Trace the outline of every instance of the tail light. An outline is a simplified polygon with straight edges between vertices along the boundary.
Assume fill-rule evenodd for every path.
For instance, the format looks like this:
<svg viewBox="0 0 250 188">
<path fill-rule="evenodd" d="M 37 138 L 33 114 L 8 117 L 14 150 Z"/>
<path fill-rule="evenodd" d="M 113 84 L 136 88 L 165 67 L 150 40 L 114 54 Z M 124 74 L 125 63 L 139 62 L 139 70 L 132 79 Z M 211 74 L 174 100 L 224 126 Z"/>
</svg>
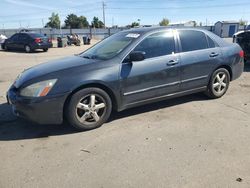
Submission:
<svg viewBox="0 0 250 188">
<path fill-rule="evenodd" d="M 41 38 L 35 38 L 35 42 L 37 43 L 41 43 Z"/>
<path fill-rule="evenodd" d="M 243 58 L 244 58 L 244 51 L 242 49 L 239 53 L 240 57 Z"/>
</svg>

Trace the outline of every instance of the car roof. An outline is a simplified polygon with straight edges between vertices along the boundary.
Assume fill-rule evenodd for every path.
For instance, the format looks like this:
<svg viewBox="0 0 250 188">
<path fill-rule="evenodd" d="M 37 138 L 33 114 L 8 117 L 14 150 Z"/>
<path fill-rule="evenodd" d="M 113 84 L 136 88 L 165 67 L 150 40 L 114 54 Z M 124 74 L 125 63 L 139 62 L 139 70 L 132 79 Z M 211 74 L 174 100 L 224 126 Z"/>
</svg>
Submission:
<svg viewBox="0 0 250 188">
<path fill-rule="evenodd" d="M 20 32 L 16 34 L 25 34 L 30 36 L 31 37 L 44 37 L 42 34 L 33 32 Z"/>
<path fill-rule="evenodd" d="M 145 33 L 149 32 L 158 31 L 169 29 L 174 29 L 181 30 L 185 29 L 186 30 L 192 30 L 203 31 L 207 31 L 207 30 L 200 28 L 188 27 L 184 27 L 168 26 L 159 26 L 155 27 L 146 27 L 136 28 L 132 28 L 129 30 L 125 30 L 128 32 L 132 32 L 130 31 L 134 32 Z"/>
<path fill-rule="evenodd" d="M 204 33 L 217 42 L 221 47 L 230 45 L 231 44 L 227 42 L 218 36 L 211 32 L 205 29 L 197 27 L 185 27 L 167 26 L 159 26 L 155 27 L 151 27 L 135 28 L 131 28 L 133 29 L 122 31 L 127 33 L 132 32 L 137 32 L 142 35 L 146 34 L 147 33 L 153 32 L 162 31 L 169 29 L 184 30 L 200 31 Z"/>
</svg>

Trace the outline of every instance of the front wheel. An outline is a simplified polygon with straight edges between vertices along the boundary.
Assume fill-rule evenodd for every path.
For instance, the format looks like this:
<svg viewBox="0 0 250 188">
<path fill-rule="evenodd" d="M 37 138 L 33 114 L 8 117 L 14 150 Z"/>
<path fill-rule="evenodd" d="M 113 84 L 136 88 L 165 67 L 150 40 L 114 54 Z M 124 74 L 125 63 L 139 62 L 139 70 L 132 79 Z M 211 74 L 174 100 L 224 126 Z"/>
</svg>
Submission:
<svg viewBox="0 0 250 188">
<path fill-rule="evenodd" d="M 211 78 L 207 89 L 206 94 L 208 97 L 213 98 L 213 99 L 222 97 L 227 91 L 230 83 L 230 75 L 227 69 L 223 68 L 218 68 L 213 74 Z"/>
<path fill-rule="evenodd" d="M 112 103 L 110 98 L 108 94 L 104 91 L 98 88 L 87 88 L 82 90 L 81 90 L 72 95 L 71 99 L 66 107 L 66 118 L 71 125 L 77 129 L 82 131 L 83 130 L 88 130 L 100 127 L 101 125 L 107 121 L 111 113 L 112 107 Z"/>
<path fill-rule="evenodd" d="M 43 51 L 46 52 L 48 51 L 48 48 L 44 48 Z"/>
<path fill-rule="evenodd" d="M 4 50 L 5 50 L 5 44 L 3 44 L 5 43 L 1 44 L 1 49 Z"/>
</svg>

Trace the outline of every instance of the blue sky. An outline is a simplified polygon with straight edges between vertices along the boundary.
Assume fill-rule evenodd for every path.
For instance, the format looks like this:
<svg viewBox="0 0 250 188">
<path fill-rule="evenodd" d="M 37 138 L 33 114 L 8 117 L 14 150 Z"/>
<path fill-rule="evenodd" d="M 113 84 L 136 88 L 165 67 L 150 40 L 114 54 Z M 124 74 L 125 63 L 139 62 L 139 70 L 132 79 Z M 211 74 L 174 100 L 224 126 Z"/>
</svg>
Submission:
<svg viewBox="0 0 250 188">
<path fill-rule="evenodd" d="M 112 26 L 112 24 L 122 26 L 129 24 L 140 19 L 141 24 L 158 24 L 163 17 L 170 19 L 170 21 L 174 23 L 193 20 L 204 23 L 213 24 L 219 20 L 237 20 L 242 19 L 250 22 L 250 0 L 237 0 L 239 1 L 231 0 L 105 0 L 106 8 L 105 7 L 106 16 L 106 26 Z M 59 13 L 62 22 L 68 13 L 73 13 L 86 16 L 90 23 L 94 15 L 102 19 L 102 1 L 98 0 L 41 0 L 0 0 L 0 28 L 6 28 L 33 27 L 40 27 L 48 21 L 48 17 L 54 12 Z"/>
</svg>

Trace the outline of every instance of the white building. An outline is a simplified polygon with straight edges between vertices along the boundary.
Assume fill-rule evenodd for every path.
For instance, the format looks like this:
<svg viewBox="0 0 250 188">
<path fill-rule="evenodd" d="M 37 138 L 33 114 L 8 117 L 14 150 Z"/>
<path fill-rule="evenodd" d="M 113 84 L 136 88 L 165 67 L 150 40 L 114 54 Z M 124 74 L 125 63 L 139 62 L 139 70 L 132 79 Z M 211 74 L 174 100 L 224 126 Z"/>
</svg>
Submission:
<svg viewBox="0 0 250 188">
<path fill-rule="evenodd" d="M 238 32 L 239 28 L 239 22 L 235 21 L 219 21 L 215 23 L 214 33 L 219 36 L 222 37 L 232 37 L 234 33 Z"/>
</svg>

